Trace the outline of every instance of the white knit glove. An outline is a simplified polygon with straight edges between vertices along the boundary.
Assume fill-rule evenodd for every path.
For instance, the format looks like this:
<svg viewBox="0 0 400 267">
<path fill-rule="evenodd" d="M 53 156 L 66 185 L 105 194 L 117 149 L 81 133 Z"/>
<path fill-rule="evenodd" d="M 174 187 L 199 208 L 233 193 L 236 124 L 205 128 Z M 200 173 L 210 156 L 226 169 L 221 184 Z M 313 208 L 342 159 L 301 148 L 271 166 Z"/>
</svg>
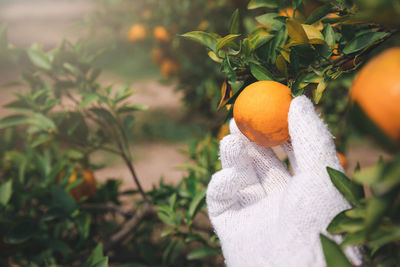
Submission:
<svg viewBox="0 0 400 267">
<path fill-rule="evenodd" d="M 311 102 L 303 95 L 292 100 L 288 117 L 289 131 L 291 140 L 283 145 L 292 166 L 294 175 L 290 174 L 286 168 L 270 148 L 261 147 L 250 141 L 239 131 L 233 119 L 230 124 L 231 133 L 220 142 L 220 157 L 223 169 L 213 175 L 207 191 L 207 204 L 209 216 L 221 243 L 226 264 L 230 267 L 268 267 L 321 267 L 326 266 L 320 242 L 319 233 L 327 234 L 325 230 L 332 218 L 342 210 L 350 208 L 348 203 L 331 183 L 326 167 L 342 170 L 331 135 L 326 126 L 316 113 Z M 357 265 L 361 264 L 361 258 L 356 248 L 350 248 L 345 252 L 352 262 Z M 335 241 L 340 241 L 341 236 L 334 236 Z"/>
</svg>

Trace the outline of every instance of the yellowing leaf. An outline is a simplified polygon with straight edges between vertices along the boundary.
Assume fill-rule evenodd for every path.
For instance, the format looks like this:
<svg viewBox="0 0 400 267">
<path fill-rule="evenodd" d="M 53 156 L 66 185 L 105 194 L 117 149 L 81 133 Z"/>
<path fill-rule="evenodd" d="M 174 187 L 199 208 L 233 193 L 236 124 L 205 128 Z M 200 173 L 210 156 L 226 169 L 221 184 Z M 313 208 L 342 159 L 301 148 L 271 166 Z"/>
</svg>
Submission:
<svg viewBox="0 0 400 267">
<path fill-rule="evenodd" d="M 288 52 L 284 50 L 283 50 L 281 51 L 280 52 L 280 53 L 286 61 L 290 63 L 290 56 L 289 52 Z"/>
<path fill-rule="evenodd" d="M 281 73 L 286 74 L 287 72 L 287 66 L 285 60 L 282 55 L 280 55 L 277 57 L 276 64 L 277 68 Z"/>
<path fill-rule="evenodd" d="M 310 44 L 321 44 L 325 43 L 324 37 L 320 31 L 315 27 L 311 25 L 303 24 L 302 25 L 302 29 L 303 27 L 304 31 L 306 34 Z"/>
<path fill-rule="evenodd" d="M 209 57 L 214 61 L 218 63 L 222 63 L 224 61 L 216 55 L 213 51 L 209 51 L 208 54 Z"/>
<path fill-rule="evenodd" d="M 289 19 L 286 21 L 287 31 L 288 29 L 288 34 L 292 40 L 293 41 L 299 44 L 308 43 L 308 39 L 307 35 L 305 31 L 300 23 L 293 19 Z"/>
<path fill-rule="evenodd" d="M 218 106 L 218 109 L 222 108 L 229 100 L 232 96 L 232 89 L 227 79 L 225 79 L 221 87 L 221 97 L 222 95 L 220 102 Z"/>
<path fill-rule="evenodd" d="M 313 98 L 315 103 L 318 104 L 320 100 L 322 97 L 323 93 L 327 86 L 327 84 L 325 80 L 321 80 L 317 87 L 313 92 Z"/>
</svg>

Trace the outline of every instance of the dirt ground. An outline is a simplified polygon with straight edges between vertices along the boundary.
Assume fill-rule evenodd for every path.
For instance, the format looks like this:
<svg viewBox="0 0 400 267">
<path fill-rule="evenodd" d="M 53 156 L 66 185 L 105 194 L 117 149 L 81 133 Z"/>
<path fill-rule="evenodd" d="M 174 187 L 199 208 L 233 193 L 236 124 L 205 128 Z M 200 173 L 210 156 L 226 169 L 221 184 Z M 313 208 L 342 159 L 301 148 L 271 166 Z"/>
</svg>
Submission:
<svg viewBox="0 0 400 267">
<path fill-rule="evenodd" d="M 84 27 L 80 26 L 80 22 L 94 7 L 94 2 L 86 0 L 37 0 L 33 1 L 25 0 L 4 1 L 0 2 L 0 21 L 8 23 L 10 43 L 20 46 L 29 46 L 35 42 L 41 43 L 46 48 L 56 47 L 64 36 L 71 40 L 75 40 L 84 34 Z M 135 166 L 139 177 L 143 184 L 144 188 L 148 189 L 159 181 L 160 177 L 164 178 L 166 182 L 178 182 L 185 173 L 176 168 L 189 160 L 179 151 L 186 147 L 186 143 L 178 143 L 152 142 L 134 145 Z M 155 81 L 141 81 L 133 84 L 134 89 L 138 92 L 132 97 L 132 102 L 148 105 L 150 109 L 176 110 L 178 114 L 181 109 L 181 95 L 174 91 L 172 86 L 163 86 Z M 354 144 L 347 154 L 349 165 L 348 171 L 352 170 L 358 161 L 364 167 L 374 164 L 382 153 L 386 159 L 387 155 L 373 147 L 367 147 L 362 144 Z M 96 176 L 101 182 L 110 177 L 123 179 L 124 184 L 123 189 L 134 188 L 133 181 L 126 167 L 119 160 L 114 160 L 112 164 L 101 170 L 96 172 Z M 12 98 L 12 92 L 17 88 L 2 88 L 0 100 L 0 118 L 8 114 L 2 106 Z M 125 82 L 121 78 L 106 72 L 101 78 L 101 82 L 105 84 L 113 83 L 117 84 Z M 16 74 L 3 71 L 0 75 L 0 81 L 2 84 L 17 76 Z"/>
</svg>

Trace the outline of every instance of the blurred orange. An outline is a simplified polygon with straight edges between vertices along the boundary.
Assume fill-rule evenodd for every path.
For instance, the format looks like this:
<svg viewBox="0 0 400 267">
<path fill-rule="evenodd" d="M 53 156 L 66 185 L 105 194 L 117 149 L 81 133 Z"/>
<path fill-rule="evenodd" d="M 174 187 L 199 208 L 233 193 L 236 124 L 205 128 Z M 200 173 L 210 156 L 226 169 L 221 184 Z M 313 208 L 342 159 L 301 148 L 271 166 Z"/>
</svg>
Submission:
<svg viewBox="0 0 400 267">
<path fill-rule="evenodd" d="M 161 66 L 161 72 L 163 76 L 167 78 L 177 73 L 179 69 L 179 64 L 175 61 L 170 59 L 166 59 L 162 61 Z"/>
<path fill-rule="evenodd" d="M 164 58 L 164 56 L 162 50 L 159 48 L 154 48 L 153 50 L 152 48 L 151 54 L 151 58 L 153 62 L 157 65 L 160 65 Z"/>
<path fill-rule="evenodd" d="M 147 35 L 147 31 L 145 27 L 142 24 L 138 23 L 133 25 L 132 26 L 129 31 L 128 36 L 128 38 L 129 40 L 134 42 L 135 41 L 144 39 Z"/>
<path fill-rule="evenodd" d="M 154 28 L 154 30 L 153 34 L 155 39 L 159 41 L 165 42 L 169 42 L 171 40 L 171 36 L 169 32 L 163 27 L 162 26 L 158 26 Z"/>
<path fill-rule="evenodd" d="M 69 191 L 70 195 L 76 200 L 80 200 L 83 196 L 86 196 L 89 200 L 95 194 L 97 187 L 97 183 L 92 171 L 88 169 L 86 169 L 81 172 L 79 172 L 79 175 L 82 175 L 83 181 L 83 182 Z M 78 169 L 74 169 L 71 175 L 68 180 L 68 184 L 71 184 L 76 181 L 78 172 Z M 60 182 L 65 173 L 66 172 L 62 171 L 59 176 L 58 180 L 58 184 Z"/>
<path fill-rule="evenodd" d="M 357 102 L 368 117 L 389 137 L 394 141 L 400 143 L 400 47 L 395 47 L 386 50 L 372 59 L 360 70 L 355 79 L 351 88 L 350 95 L 351 100 Z"/>
</svg>

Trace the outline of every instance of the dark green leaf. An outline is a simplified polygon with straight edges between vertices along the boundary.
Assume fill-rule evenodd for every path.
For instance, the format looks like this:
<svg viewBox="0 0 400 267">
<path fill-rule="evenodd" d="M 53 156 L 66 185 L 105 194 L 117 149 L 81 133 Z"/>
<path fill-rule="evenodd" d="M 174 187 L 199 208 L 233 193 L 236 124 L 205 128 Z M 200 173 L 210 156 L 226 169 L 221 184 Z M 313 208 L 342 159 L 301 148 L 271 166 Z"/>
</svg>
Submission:
<svg viewBox="0 0 400 267">
<path fill-rule="evenodd" d="M 193 218 L 196 214 L 199 209 L 200 209 L 201 205 L 205 203 L 205 200 L 206 190 L 202 189 L 204 190 L 199 191 L 192 200 L 189 206 L 189 208 L 188 212 L 190 217 Z"/>
<path fill-rule="evenodd" d="M 211 247 L 201 247 L 193 250 L 189 253 L 188 253 L 186 258 L 189 260 L 196 260 L 205 258 L 212 257 L 219 255 L 219 250 Z"/>
<path fill-rule="evenodd" d="M 341 247 L 352 246 L 356 245 L 360 245 L 364 243 L 366 239 L 366 235 L 365 231 L 362 230 L 347 234 L 344 238 L 341 244 Z"/>
<path fill-rule="evenodd" d="M 323 250 L 326 261 L 327 267 L 352 267 L 352 265 L 346 257 L 340 246 L 330 239 L 322 234 L 320 234 L 320 237 Z"/>
<path fill-rule="evenodd" d="M 343 49 L 343 53 L 348 54 L 350 54 L 358 51 L 384 38 L 389 33 L 383 32 L 368 32 L 361 35 L 357 36 L 346 45 Z"/>
<path fill-rule="evenodd" d="M 354 183 L 341 172 L 336 170 L 329 167 L 327 167 L 327 170 L 329 175 L 332 182 L 339 191 L 351 204 L 356 205 L 356 206 L 360 204 L 359 199 L 363 198 L 363 189 L 361 186 L 357 185 Z"/>
<path fill-rule="evenodd" d="M 275 80 L 272 74 L 265 68 L 263 66 L 252 63 L 250 63 L 250 70 L 252 74 L 257 80 L 262 81 L 273 81 Z"/>
<path fill-rule="evenodd" d="M 262 7 L 273 8 L 277 8 L 279 4 L 279 1 L 277 0 L 251 0 L 248 5 L 247 8 L 251 10 L 252 9 L 254 9 Z"/>
<path fill-rule="evenodd" d="M 93 265 L 91 266 L 96 267 L 108 267 L 108 257 L 104 257 L 99 261 L 97 262 Z"/>
<path fill-rule="evenodd" d="M 379 198 L 372 198 L 368 199 L 366 210 L 365 226 L 367 230 L 371 230 L 372 229 L 381 221 L 388 210 L 390 209 L 391 205 L 392 199 L 389 195 L 385 197 Z"/>
<path fill-rule="evenodd" d="M 328 3 L 324 5 L 323 5 L 315 10 L 311 14 L 307 19 L 305 23 L 308 24 L 312 24 L 325 16 L 329 13 L 330 13 L 333 7 L 332 4 Z"/>
<path fill-rule="evenodd" d="M 53 206 L 57 207 L 65 212 L 65 214 L 69 215 L 71 214 L 78 208 L 76 203 L 74 199 L 65 191 L 60 187 L 56 186 L 53 186 L 51 190 L 53 201 Z"/>
<path fill-rule="evenodd" d="M 36 232 L 36 227 L 34 223 L 30 221 L 25 221 L 23 222 L 17 223 L 17 224 L 10 232 L 5 235 L 4 239 L 6 243 L 11 244 L 19 244 L 24 242 L 31 238 Z"/>
</svg>

